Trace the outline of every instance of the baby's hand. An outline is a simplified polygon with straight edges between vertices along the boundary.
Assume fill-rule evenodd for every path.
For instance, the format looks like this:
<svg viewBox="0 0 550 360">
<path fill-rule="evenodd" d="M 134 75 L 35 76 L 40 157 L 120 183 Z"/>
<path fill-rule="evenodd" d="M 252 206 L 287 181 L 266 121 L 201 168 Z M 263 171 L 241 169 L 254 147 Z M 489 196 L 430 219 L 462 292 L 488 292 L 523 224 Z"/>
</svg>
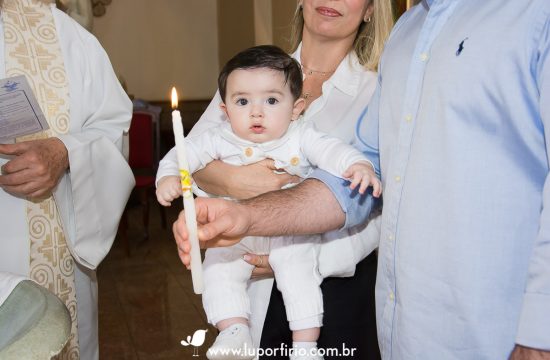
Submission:
<svg viewBox="0 0 550 360">
<path fill-rule="evenodd" d="M 179 176 L 165 176 L 160 179 L 157 186 L 156 193 L 157 199 L 160 204 L 164 206 L 170 206 L 172 201 L 182 195 L 181 181 Z"/>
<path fill-rule="evenodd" d="M 382 190 L 381 183 L 377 177 L 373 168 L 371 164 L 365 161 L 361 161 L 351 165 L 342 175 L 351 182 L 350 187 L 353 191 L 360 183 L 359 191 L 360 194 L 364 194 L 364 193 L 369 186 L 374 187 L 372 192 L 373 196 L 378 198 L 381 194 Z"/>
</svg>

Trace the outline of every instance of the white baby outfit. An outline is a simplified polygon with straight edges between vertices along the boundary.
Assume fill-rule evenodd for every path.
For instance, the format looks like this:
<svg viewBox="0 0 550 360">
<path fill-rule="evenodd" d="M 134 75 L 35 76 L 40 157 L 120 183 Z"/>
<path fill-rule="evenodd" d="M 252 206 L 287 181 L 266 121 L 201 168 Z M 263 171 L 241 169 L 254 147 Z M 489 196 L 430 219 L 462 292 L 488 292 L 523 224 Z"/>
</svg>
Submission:
<svg viewBox="0 0 550 360">
<path fill-rule="evenodd" d="M 322 326 L 322 294 L 319 286 L 322 280 L 318 267 L 318 260 L 320 236 L 316 235 L 307 236 L 261 237 L 246 237 L 239 243 L 230 247 L 207 249 L 203 265 L 205 289 L 203 295 L 203 305 L 210 323 L 215 324 L 221 320 L 234 317 L 249 318 L 250 304 L 247 293 L 247 283 L 254 267 L 241 259 L 245 253 L 270 254 L 269 261 L 274 271 L 278 287 L 282 293 L 291 330 L 296 330 Z M 186 137 L 185 144 L 191 173 L 201 169 L 213 160 L 220 160 L 233 165 L 247 165 L 269 158 L 275 160 L 275 166 L 291 174 L 305 178 L 317 167 L 340 177 L 349 166 L 359 161 L 368 161 L 361 152 L 338 139 L 317 131 L 311 123 L 298 120 L 292 122 L 284 136 L 278 139 L 264 143 L 254 143 L 240 138 L 232 132 L 229 123 L 225 122 L 196 136 Z M 161 161 L 157 175 L 157 181 L 166 176 L 179 176 L 176 153 L 174 148 Z"/>
</svg>

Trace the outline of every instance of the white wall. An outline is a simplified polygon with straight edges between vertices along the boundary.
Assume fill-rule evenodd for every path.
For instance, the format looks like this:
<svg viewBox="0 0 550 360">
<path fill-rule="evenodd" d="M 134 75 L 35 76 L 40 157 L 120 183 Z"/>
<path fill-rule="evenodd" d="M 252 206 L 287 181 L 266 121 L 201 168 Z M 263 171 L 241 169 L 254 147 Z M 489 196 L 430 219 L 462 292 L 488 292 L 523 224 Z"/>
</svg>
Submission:
<svg viewBox="0 0 550 360">
<path fill-rule="evenodd" d="M 216 82 L 219 68 L 218 59 L 217 7 L 216 0 L 113 0 L 103 17 L 95 18 L 93 31 L 109 55 L 115 71 L 125 79 L 129 93 L 139 98 L 150 100 L 168 100 L 171 86 L 176 85 L 181 99 L 190 100 L 211 98 L 217 86 Z"/>
</svg>

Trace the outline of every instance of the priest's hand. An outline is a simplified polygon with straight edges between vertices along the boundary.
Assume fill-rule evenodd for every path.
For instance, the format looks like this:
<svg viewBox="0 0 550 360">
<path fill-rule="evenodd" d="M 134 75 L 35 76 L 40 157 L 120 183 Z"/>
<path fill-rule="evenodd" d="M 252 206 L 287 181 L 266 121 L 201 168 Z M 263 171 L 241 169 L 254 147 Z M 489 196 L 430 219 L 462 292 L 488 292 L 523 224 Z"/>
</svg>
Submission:
<svg viewBox="0 0 550 360">
<path fill-rule="evenodd" d="M 62 141 L 57 138 L 50 138 L 45 139 L 26 141 L 14 144 L 0 144 L 0 154 L 5 155 L 13 156 L 13 158 L 1 167 L 0 183 L 0 187 L 12 194 L 31 198 L 49 195 L 58 183 L 61 177 L 69 167 L 68 152 Z"/>
<path fill-rule="evenodd" d="M 197 198 L 195 202 L 198 227 L 198 237 L 202 247 L 218 247 L 234 245 L 240 241 L 242 237 L 246 235 L 251 225 L 251 218 L 248 207 L 233 201 L 229 201 L 221 199 Z M 190 254 L 191 246 L 189 240 L 184 211 L 182 211 L 173 226 L 173 231 L 178 248 L 178 253 L 183 264 L 189 269 L 190 267 Z"/>
</svg>

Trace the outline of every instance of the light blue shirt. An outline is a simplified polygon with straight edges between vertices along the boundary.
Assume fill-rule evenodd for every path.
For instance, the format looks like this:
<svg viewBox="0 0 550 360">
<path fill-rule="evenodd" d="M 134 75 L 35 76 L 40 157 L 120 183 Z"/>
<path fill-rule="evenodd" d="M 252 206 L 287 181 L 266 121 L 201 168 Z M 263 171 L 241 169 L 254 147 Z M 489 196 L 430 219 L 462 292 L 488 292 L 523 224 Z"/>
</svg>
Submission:
<svg viewBox="0 0 550 360">
<path fill-rule="evenodd" d="M 550 182 L 549 178 L 550 138 L 550 0 L 517 1 L 507 0 L 426 0 L 408 12 L 398 21 L 387 43 L 380 66 L 379 86 L 370 104 L 367 118 L 358 125 L 358 144 L 374 161 L 381 173 L 384 192 L 376 299 L 379 340 L 384 359 L 507 359 L 515 343 L 550 351 Z M 338 181 L 318 172 L 317 177 L 332 187 L 347 215 L 347 227 L 365 220 L 368 209 L 349 196 Z"/>
</svg>

